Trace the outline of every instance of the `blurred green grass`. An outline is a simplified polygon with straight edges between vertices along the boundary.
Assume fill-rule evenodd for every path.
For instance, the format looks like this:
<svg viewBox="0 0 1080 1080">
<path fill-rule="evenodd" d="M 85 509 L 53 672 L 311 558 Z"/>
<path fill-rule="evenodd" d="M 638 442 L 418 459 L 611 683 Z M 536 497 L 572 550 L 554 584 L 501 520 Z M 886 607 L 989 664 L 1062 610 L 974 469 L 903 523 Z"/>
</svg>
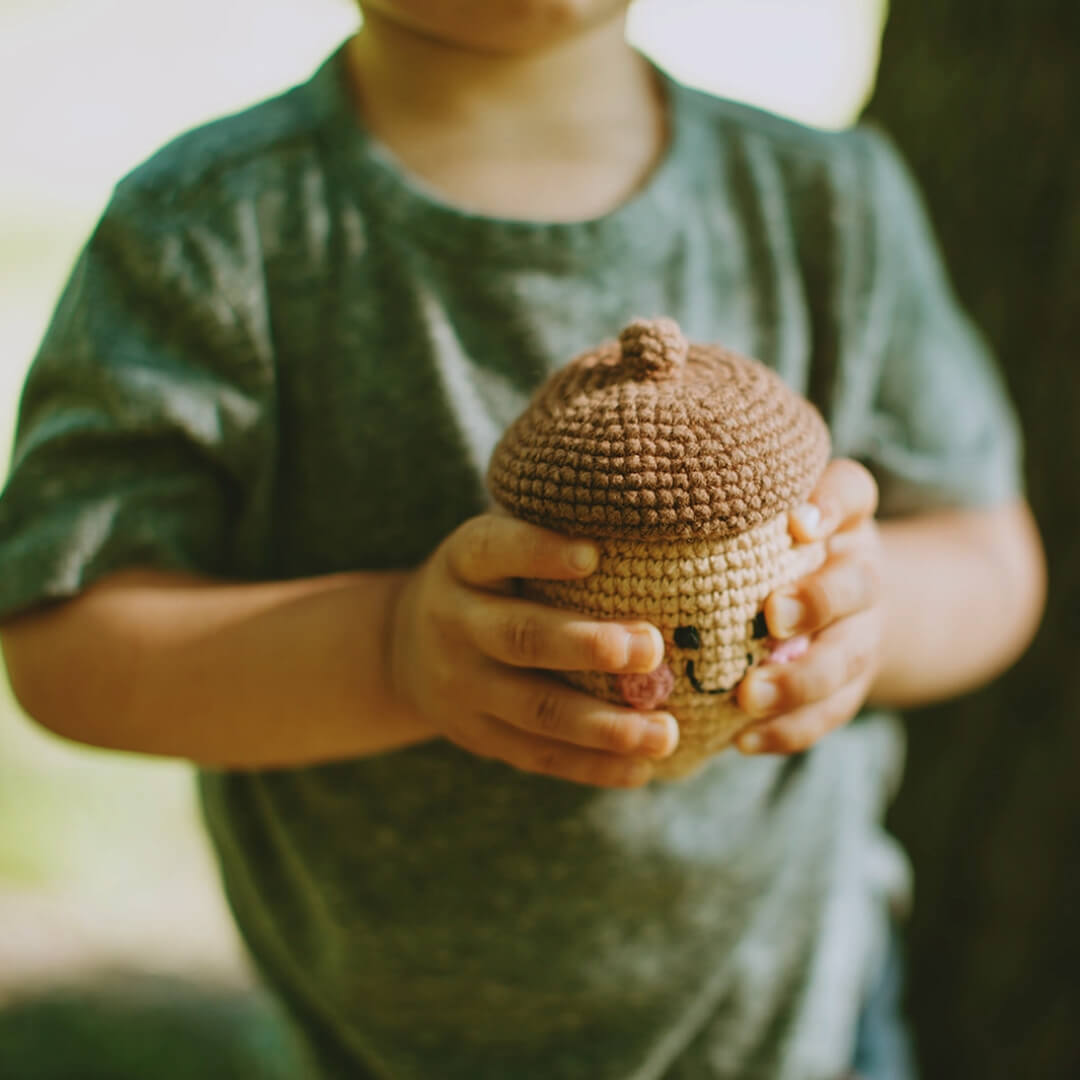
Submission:
<svg viewBox="0 0 1080 1080">
<path fill-rule="evenodd" d="M 263 993 L 196 986 L 172 979 L 105 979 L 92 986 L 70 986 L 20 998 L 0 1012 L 0 1076 L 16 1080 L 286 1080 L 302 1075 L 294 1050 L 271 1002 Z"/>
</svg>

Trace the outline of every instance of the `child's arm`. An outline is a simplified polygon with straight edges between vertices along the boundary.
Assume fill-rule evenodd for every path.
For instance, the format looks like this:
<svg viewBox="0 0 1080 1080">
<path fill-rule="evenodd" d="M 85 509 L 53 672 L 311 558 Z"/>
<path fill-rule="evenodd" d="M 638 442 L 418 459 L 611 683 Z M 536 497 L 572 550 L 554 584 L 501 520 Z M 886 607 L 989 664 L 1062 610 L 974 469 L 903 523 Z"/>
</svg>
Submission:
<svg viewBox="0 0 1080 1080">
<path fill-rule="evenodd" d="M 777 637 L 816 633 L 812 647 L 798 662 L 755 670 L 739 688 L 739 701 L 752 715 L 767 718 L 742 734 L 738 745 L 747 752 L 797 752 L 852 718 L 866 700 L 897 706 L 913 706 L 955 695 L 991 679 L 1019 656 L 1035 632 L 1044 603 L 1045 571 L 1039 535 L 1025 503 L 1018 500 L 987 509 L 936 511 L 877 525 L 873 519 L 878 493 L 870 473 L 852 461 L 833 462 L 810 501 L 816 512 L 793 515 L 792 532 L 798 541 L 828 537 L 829 558 L 822 570 L 771 596 L 765 607 L 770 631 Z"/>
<path fill-rule="evenodd" d="M 300 765 L 373 754 L 441 735 L 481 756 L 498 758 L 519 768 L 601 786 L 633 786 L 650 779 L 648 758 L 672 751 L 678 734 L 672 717 L 608 705 L 535 672 L 530 668 L 650 671 L 661 661 L 663 645 L 658 631 L 646 625 L 601 623 L 522 600 L 511 594 L 513 577 L 581 577 L 595 567 L 596 548 L 585 543 L 583 564 L 571 561 L 583 546 L 516 520 L 484 514 L 463 525 L 414 573 L 358 573 L 283 583 L 227 584 L 149 571 L 116 573 L 73 600 L 13 620 L 2 629 L 4 650 L 15 692 L 30 715 L 59 735 L 98 746 L 186 758 L 208 765 L 248 768 Z"/>
<path fill-rule="evenodd" d="M 254 767 L 318 761 L 405 744 L 430 735 L 420 721 L 391 699 L 386 686 L 374 677 L 386 653 L 383 633 L 401 576 L 393 573 L 342 575 L 291 582 L 232 585 L 165 571 L 134 570 L 110 575 L 75 599 L 23 615 L 2 627 L 3 648 L 13 689 L 27 713 L 58 735 L 99 747 L 186 758 L 205 764 Z"/>
</svg>

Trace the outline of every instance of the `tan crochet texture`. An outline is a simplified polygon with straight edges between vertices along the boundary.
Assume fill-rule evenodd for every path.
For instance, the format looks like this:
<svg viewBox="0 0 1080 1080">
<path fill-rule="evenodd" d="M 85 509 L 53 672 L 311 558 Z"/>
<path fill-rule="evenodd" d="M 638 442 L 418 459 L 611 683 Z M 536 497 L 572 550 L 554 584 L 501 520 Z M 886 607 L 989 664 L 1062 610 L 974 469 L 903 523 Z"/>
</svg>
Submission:
<svg viewBox="0 0 1080 1080">
<path fill-rule="evenodd" d="M 494 497 L 518 517 L 569 534 L 594 538 L 699 539 L 737 535 L 759 525 L 804 499 L 823 469 L 830 449 L 827 430 L 818 412 L 764 366 L 717 346 L 688 345 L 674 321 L 638 320 L 624 330 L 618 343 L 609 343 L 572 361 L 541 388 L 528 410 L 510 427 L 495 451 L 487 478 Z"/>
<path fill-rule="evenodd" d="M 735 537 L 704 541 L 639 541 L 615 539 L 600 541 L 600 566 L 588 578 L 576 581 L 532 581 L 525 583 L 525 594 L 552 605 L 603 618 L 644 618 L 660 629 L 665 641 L 665 660 L 675 673 L 675 688 L 662 708 L 671 711 L 680 724 L 680 742 L 675 754 L 658 764 L 657 776 L 669 779 L 684 776 L 726 745 L 750 720 L 735 704 L 733 690 L 751 666 L 765 659 L 765 638 L 755 636 L 755 619 L 770 591 L 819 567 L 825 554 L 822 544 L 793 546 L 784 514 L 778 515 L 761 527 Z M 615 676 L 594 672 L 567 673 L 567 682 L 605 700 L 625 705 Z M 679 648 L 674 638 L 677 627 L 693 626 L 700 638 L 700 648 Z M 687 661 L 693 661 L 695 676 L 702 687 L 726 692 L 702 694 L 693 687 L 687 673 Z"/>
<path fill-rule="evenodd" d="M 823 545 L 792 545 L 785 512 L 806 498 L 823 471 L 830 451 L 828 431 L 818 412 L 764 366 L 716 346 L 689 346 L 674 321 L 636 320 L 613 342 L 577 358 L 547 382 L 497 446 L 487 477 L 493 496 L 516 516 L 558 531 L 599 541 L 601 557 L 598 569 L 583 581 L 526 581 L 525 594 L 556 606 L 603 618 L 646 619 L 660 629 L 675 685 L 661 707 L 672 712 L 680 723 L 679 749 L 656 770 L 663 779 L 684 776 L 726 745 L 750 720 L 735 704 L 733 690 L 751 665 L 767 659 L 768 646 L 760 613 L 768 593 L 821 565 Z M 573 685 L 614 703 L 629 704 L 616 675 L 575 671 L 564 676 Z"/>
</svg>

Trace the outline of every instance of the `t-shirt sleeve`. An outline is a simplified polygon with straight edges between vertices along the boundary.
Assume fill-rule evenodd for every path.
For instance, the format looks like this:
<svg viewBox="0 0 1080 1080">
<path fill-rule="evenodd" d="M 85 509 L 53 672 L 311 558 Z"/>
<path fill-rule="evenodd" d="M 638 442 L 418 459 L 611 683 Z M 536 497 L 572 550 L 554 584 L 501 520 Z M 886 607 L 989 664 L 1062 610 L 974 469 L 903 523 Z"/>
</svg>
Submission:
<svg viewBox="0 0 1080 1080">
<path fill-rule="evenodd" d="M 0 501 L 0 617 L 75 594 L 105 574 L 122 568 L 145 567 L 228 576 L 234 563 L 238 525 L 251 511 L 273 451 L 269 417 L 273 388 L 266 340 L 258 335 L 259 289 L 250 282 L 241 250 L 228 233 L 188 219 L 169 198 L 149 198 L 120 188 L 78 261 L 29 373 L 21 401 L 11 472 Z"/>
<path fill-rule="evenodd" d="M 947 507 L 988 506 L 1013 498 L 1023 491 L 1020 429 L 997 367 L 982 337 L 956 301 L 924 205 L 907 168 L 887 139 L 876 131 L 867 131 L 875 234 L 875 270 L 881 302 L 877 309 L 882 328 L 880 370 L 867 444 L 866 462 L 878 479 L 883 516 Z"/>
</svg>

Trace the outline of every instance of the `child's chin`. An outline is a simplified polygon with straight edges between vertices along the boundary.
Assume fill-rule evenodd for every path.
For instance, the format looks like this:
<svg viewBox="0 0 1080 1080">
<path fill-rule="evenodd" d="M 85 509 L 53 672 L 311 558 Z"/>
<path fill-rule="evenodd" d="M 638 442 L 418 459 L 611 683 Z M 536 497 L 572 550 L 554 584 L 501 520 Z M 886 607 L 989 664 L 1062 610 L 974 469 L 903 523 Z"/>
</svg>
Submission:
<svg viewBox="0 0 1080 1080">
<path fill-rule="evenodd" d="M 466 4 L 445 5 L 445 0 L 377 0 L 371 7 L 417 31 L 460 47 L 482 52 L 513 54 L 541 49 L 608 19 L 628 6 L 628 0 L 474 0 Z"/>
</svg>

